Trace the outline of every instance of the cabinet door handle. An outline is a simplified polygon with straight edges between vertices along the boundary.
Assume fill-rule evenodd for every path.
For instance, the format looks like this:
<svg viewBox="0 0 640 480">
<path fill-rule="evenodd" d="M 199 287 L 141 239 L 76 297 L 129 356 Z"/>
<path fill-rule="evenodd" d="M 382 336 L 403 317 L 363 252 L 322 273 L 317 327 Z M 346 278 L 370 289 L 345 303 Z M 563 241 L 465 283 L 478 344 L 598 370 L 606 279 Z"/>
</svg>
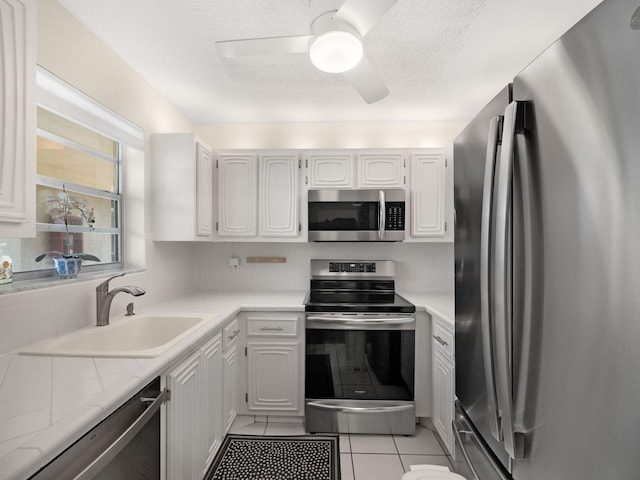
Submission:
<svg viewBox="0 0 640 480">
<path fill-rule="evenodd" d="M 446 346 L 449 344 L 439 336 L 433 335 L 432 337 L 441 344 L 441 345 Z"/>
<path fill-rule="evenodd" d="M 263 331 L 282 331 L 283 329 L 283 327 L 261 327 L 260 330 Z"/>
<path fill-rule="evenodd" d="M 228 336 L 229 340 L 231 340 L 235 339 L 238 335 L 240 331 L 241 330 L 234 330 L 231 335 Z"/>
</svg>

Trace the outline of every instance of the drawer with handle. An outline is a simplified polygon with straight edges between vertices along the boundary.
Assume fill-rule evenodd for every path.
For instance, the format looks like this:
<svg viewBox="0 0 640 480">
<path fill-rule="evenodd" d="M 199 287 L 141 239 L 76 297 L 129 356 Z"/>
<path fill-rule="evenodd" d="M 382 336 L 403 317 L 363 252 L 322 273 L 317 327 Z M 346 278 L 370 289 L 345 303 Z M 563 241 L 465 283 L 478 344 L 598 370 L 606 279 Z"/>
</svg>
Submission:
<svg viewBox="0 0 640 480">
<path fill-rule="evenodd" d="M 295 315 L 287 316 L 279 315 L 276 317 L 261 315 L 247 315 L 247 336 L 281 336 L 294 337 L 298 335 L 299 316 Z"/>
<path fill-rule="evenodd" d="M 237 338 L 240 333 L 240 329 L 239 322 L 237 318 L 233 320 L 223 328 L 223 350 L 225 350 L 231 346 L 236 342 Z"/>
<path fill-rule="evenodd" d="M 451 360 L 453 360 L 455 352 L 454 347 L 454 339 L 453 326 L 451 326 L 445 321 L 435 316 L 432 316 L 432 336 L 434 348 L 438 350 Z"/>
</svg>

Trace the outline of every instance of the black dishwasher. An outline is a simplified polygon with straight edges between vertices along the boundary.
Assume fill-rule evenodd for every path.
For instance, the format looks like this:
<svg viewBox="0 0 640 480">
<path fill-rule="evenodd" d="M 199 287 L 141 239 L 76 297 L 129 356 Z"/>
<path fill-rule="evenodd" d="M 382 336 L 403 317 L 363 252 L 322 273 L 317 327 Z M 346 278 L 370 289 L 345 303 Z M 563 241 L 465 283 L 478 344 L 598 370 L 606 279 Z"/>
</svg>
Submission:
<svg viewBox="0 0 640 480">
<path fill-rule="evenodd" d="M 29 479 L 31 480 L 62 479 L 87 480 L 91 479 L 106 480 L 160 480 L 160 408 L 166 397 L 166 391 L 160 391 L 160 381 L 158 377 L 129 400 L 108 417 L 84 435 L 56 458 Z"/>
</svg>

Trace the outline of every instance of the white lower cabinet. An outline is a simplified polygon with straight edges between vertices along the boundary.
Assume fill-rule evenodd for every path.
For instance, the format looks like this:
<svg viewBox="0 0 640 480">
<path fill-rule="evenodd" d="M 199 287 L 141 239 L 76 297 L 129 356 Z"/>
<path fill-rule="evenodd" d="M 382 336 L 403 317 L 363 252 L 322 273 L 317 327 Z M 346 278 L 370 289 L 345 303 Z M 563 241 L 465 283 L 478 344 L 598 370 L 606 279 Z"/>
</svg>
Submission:
<svg viewBox="0 0 640 480">
<path fill-rule="evenodd" d="M 202 390 L 204 381 L 201 352 L 198 351 L 167 374 L 167 386 L 172 395 L 167 404 L 167 480 L 193 480 L 202 478 L 202 473 L 204 466 L 203 448 L 205 427 L 201 421 L 200 416 L 204 409 Z"/>
<path fill-rule="evenodd" d="M 225 434 L 228 431 L 236 417 L 237 413 L 238 367 L 238 338 L 241 330 L 240 329 L 239 319 L 236 317 L 223 328 L 223 360 L 222 364 L 223 390 L 222 415 Z"/>
<path fill-rule="evenodd" d="M 166 383 L 171 395 L 166 407 L 166 480 L 181 480 L 202 479 L 214 458 L 228 429 L 235 418 L 236 413 L 237 383 L 237 350 L 236 339 L 239 333 L 238 321 L 235 317 L 219 332 L 207 341 L 190 356 L 168 372 L 166 376 Z"/>
<path fill-rule="evenodd" d="M 292 412 L 297 412 L 300 406 L 298 393 L 299 359 L 299 342 L 258 342 L 252 341 L 247 344 L 249 372 L 248 405 L 249 410 L 258 411 L 272 410 Z"/>
<path fill-rule="evenodd" d="M 203 477 L 213 460 L 222 442 L 225 432 L 223 421 L 223 417 L 215 406 L 222 404 L 224 387 L 223 377 L 222 344 L 221 334 L 217 334 L 201 348 L 203 379 L 203 400 L 201 421 L 204 429 L 203 435 L 205 464 L 202 473 Z"/>
<path fill-rule="evenodd" d="M 303 416 L 303 382 L 302 341 L 299 335 L 302 319 L 301 314 L 264 312 L 246 314 L 247 343 L 246 348 L 247 376 L 245 401 L 247 414 Z"/>
<path fill-rule="evenodd" d="M 223 360 L 224 395 L 223 404 L 223 417 L 225 432 L 228 431 L 236 417 L 237 413 L 237 374 L 238 370 L 237 365 L 237 346 L 233 345 L 224 353 Z"/>
<path fill-rule="evenodd" d="M 454 443 L 452 425 L 454 409 L 455 382 L 454 353 L 454 339 L 453 326 L 444 320 L 436 316 L 432 316 L 433 320 L 432 327 L 432 347 L 433 409 L 432 419 L 436 429 L 447 449 L 449 454 L 453 454 L 453 447 Z"/>
</svg>

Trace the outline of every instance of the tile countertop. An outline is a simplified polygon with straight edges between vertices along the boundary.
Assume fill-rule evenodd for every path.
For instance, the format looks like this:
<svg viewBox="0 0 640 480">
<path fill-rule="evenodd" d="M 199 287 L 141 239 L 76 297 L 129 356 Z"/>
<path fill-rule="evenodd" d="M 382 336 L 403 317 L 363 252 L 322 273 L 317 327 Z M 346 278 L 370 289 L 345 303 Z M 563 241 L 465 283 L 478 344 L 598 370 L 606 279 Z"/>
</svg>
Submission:
<svg viewBox="0 0 640 480">
<path fill-rule="evenodd" d="M 289 292 L 237 292 L 189 295 L 142 310 L 136 313 L 166 313 L 173 312 L 202 314 L 208 318 L 207 324 L 194 332 L 163 354 L 154 358 L 117 358 L 42 356 L 21 355 L 15 352 L 0 357 L 0 480 L 24 480 L 59 454 L 65 448 L 110 414 L 120 405 L 155 378 L 165 372 L 195 347 L 201 343 L 224 322 L 242 310 L 302 311 L 306 291 Z"/>
<path fill-rule="evenodd" d="M 110 414 L 118 407 L 157 376 L 162 374 L 207 338 L 222 324 L 240 311 L 303 311 L 306 291 L 272 292 L 253 292 L 200 293 L 175 299 L 137 313 L 195 313 L 205 315 L 209 322 L 181 341 L 162 355 L 152 358 L 59 357 L 22 355 L 16 352 L 0 357 L 0 480 L 24 480 L 59 454 L 65 448 Z M 453 293 L 440 293 L 400 292 L 410 302 L 453 323 Z"/>
</svg>

